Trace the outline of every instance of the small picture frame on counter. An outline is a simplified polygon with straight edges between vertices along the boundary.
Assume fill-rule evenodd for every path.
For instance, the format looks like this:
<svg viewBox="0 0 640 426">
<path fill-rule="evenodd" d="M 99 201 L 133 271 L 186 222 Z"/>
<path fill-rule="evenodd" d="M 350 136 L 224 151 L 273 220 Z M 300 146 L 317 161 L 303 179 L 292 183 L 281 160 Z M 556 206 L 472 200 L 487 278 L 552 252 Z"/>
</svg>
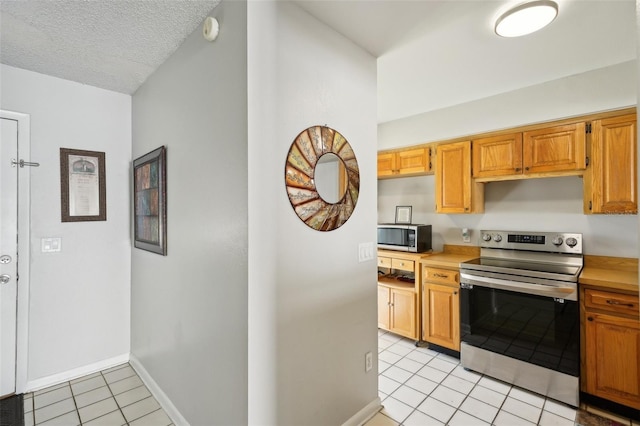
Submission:
<svg viewBox="0 0 640 426">
<path fill-rule="evenodd" d="M 411 224 L 412 216 L 412 206 L 396 206 L 395 224 Z"/>
</svg>

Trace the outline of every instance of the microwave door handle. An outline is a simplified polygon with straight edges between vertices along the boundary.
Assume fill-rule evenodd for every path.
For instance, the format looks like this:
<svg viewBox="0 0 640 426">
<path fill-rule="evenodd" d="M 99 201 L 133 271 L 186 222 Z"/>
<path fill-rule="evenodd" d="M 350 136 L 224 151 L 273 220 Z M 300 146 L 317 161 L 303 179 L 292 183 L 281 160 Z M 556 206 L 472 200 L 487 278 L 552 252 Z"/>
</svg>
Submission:
<svg viewBox="0 0 640 426">
<path fill-rule="evenodd" d="M 551 285 L 544 285 L 514 281 L 505 280 L 488 277 L 467 274 L 462 272 L 460 277 L 463 284 L 468 284 L 491 288 L 525 293 L 550 297 L 566 298 L 577 290 L 573 287 L 567 287 Z"/>
</svg>

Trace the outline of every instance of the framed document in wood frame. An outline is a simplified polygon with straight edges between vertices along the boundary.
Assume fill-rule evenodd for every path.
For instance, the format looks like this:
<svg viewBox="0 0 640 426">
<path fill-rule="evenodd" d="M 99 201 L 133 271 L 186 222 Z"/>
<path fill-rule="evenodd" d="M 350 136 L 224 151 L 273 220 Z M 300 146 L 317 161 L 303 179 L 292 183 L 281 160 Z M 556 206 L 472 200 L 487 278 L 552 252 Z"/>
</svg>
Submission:
<svg viewBox="0 0 640 426">
<path fill-rule="evenodd" d="M 64 148 L 60 148 L 61 194 L 61 222 L 93 221 L 106 221 L 106 186 L 105 153 L 101 152 Z"/>
<path fill-rule="evenodd" d="M 134 205 L 134 247 L 163 255 L 167 255 L 166 188 L 166 148 L 163 146 L 138 158 L 133 161 Z"/>
</svg>

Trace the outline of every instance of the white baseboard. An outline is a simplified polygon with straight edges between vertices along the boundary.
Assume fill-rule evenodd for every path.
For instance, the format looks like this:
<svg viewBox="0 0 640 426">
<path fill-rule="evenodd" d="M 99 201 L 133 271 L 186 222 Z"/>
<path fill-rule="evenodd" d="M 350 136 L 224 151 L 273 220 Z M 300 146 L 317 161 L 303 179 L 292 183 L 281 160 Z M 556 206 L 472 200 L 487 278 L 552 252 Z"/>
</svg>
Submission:
<svg viewBox="0 0 640 426">
<path fill-rule="evenodd" d="M 378 411 L 382 408 L 381 401 L 379 397 L 377 397 L 368 404 L 357 413 L 345 422 L 342 426 L 360 426 L 365 424 L 369 420 L 375 416 Z"/>
<path fill-rule="evenodd" d="M 176 426 L 189 426 L 188 422 L 182 415 L 172 402 L 153 379 L 138 359 L 131 353 L 129 362 L 144 383 L 166 413 L 171 419 Z"/>
<path fill-rule="evenodd" d="M 25 392 L 32 392 L 55 385 L 110 368 L 121 364 L 129 362 L 129 353 L 121 355 L 104 360 L 81 367 L 70 370 L 65 372 L 59 373 L 34 380 L 28 380 L 25 387 Z"/>
</svg>

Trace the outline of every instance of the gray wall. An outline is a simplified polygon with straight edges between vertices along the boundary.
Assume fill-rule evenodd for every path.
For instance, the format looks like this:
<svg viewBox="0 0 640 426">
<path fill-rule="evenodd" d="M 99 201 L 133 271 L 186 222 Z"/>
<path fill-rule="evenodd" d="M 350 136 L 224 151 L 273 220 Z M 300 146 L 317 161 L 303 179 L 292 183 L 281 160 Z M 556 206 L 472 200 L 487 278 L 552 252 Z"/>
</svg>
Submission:
<svg viewBox="0 0 640 426">
<path fill-rule="evenodd" d="M 1 65 L 1 109 L 30 114 L 31 136 L 31 161 L 39 162 L 41 167 L 24 169 L 21 173 L 30 173 L 31 216 L 30 221 L 30 262 L 27 390 L 44 387 L 126 361 L 129 350 L 129 285 L 130 281 L 129 196 L 128 191 L 131 137 L 131 100 L 130 96 L 12 67 Z M 60 147 L 105 152 L 106 169 L 107 220 L 95 222 L 61 222 Z M 61 238 L 61 252 L 41 253 L 41 238 Z"/>
<path fill-rule="evenodd" d="M 443 244 L 462 244 L 461 228 L 468 227 L 471 231 L 472 245 L 478 245 L 479 229 L 535 230 L 577 232 L 584 234 L 584 249 L 586 254 L 628 257 L 636 257 L 638 248 L 638 225 L 636 216 L 604 215 L 583 215 L 582 210 L 583 183 L 581 178 L 573 177 L 538 179 L 524 181 L 494 182 L 485 185 L 485 214 L 447 215 L 435 213 L 435 192 L 433 176 L 380 180 L 378 184 L 378 222 L 393 222 L 396 205 L 413 205 L 413 222 L 433 224 L 434 248 L 440 250 Z M 379 149 L 437 141 L 467 135 L 595 112 L 635 106 L 637 81 L 636 60 L 553 81 L 449 108 L 385 123 L 379 125 Z"/>
<path fill-rule="evenodd" d="M 376 63 L 374 58 L 291 3 L 285 2 L 249 2 L 249 197 L 250 215 L 249 264 L 249 424 L 280 425 L 340 425 L 378 399 L 376 368 L 366 373 L 364 367 L 365 352 L 372 351 L 377 366 L 376 299 L 376 261 L 358 263 L 358 243 L 375 241 L 376 205 Z M 330 232 L 315 232 L 299 220 L 291 207 L 285 190 L 284 171 L 287 152 L 295 137 L 307 127 L 325 124 L 341 132 L 355 150 L 361 173 L 360 197 L 353 215 L 342 227 Z"/>
<path fill-rule="evenodd" d="M 131 352 L 188 422 L 193 425 L 247 423 L 247 222 L 247 175 L 246 2 L 222 2 L 211 14 L 219 20 L 221 31 L 214 43 L 203 40 L 200 26 L 155 74 L 133 95 L 133 159 L 163 145 L 167 147 L 168 256 L 164 256 L 132 248 L 131 331 Z"/>
</svg>

